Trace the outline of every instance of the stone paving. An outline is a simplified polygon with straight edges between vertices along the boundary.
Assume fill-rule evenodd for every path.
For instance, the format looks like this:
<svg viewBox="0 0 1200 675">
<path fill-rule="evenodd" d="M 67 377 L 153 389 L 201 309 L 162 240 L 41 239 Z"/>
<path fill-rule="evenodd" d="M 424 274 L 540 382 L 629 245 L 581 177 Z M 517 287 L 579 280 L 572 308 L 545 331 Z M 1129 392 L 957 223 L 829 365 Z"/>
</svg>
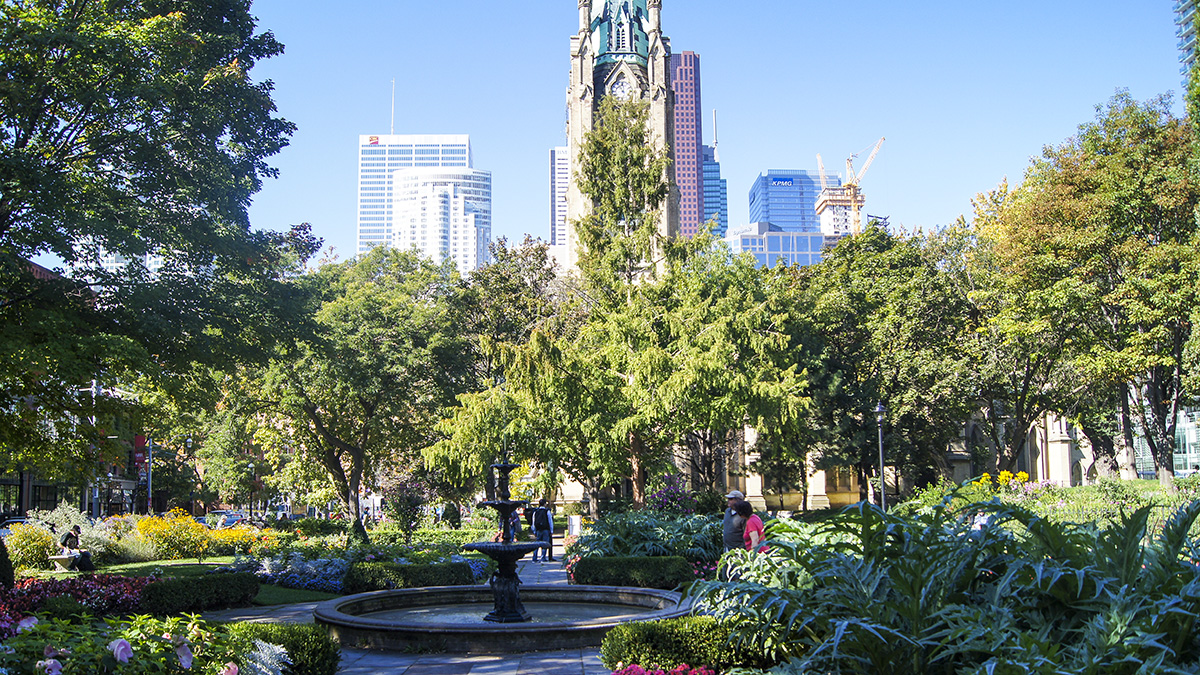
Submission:
<svg viewBox="0 0 1200 675">
<path fill-rule="evenodd" d="M 430 654 L 412 654 L 344 648 L 339 675 L 609 675 L 610 671 L 601 664 L 597 649 L 590 649 L 505 655 L 468 655 L 448 653 Z M 243 621 L 299 623 L 312 622 L 312 610 L 318 602 L 289 605 L 233 609 L 204 613 L 204 618 L 216 621 Z M 555 538 L 555 561 L 534 563 L 528 559 L 519 563 L 518 572 L 524 584 L 567 585 L 568 579 L 562 561 L 561 539 Z"/>
</svg>

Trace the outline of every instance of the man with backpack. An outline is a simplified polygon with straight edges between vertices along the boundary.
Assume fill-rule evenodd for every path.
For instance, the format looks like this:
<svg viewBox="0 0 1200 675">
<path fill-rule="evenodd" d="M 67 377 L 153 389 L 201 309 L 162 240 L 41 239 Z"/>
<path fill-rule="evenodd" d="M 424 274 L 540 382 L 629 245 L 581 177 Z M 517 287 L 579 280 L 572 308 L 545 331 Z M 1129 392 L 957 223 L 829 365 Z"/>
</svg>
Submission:
<svg viewBox="0 0 1200 675">
<path fill-rule="evenodd" d="M 538 562 L 538 551 L 544 549 L 542 560 L 549 563 L 554 561 L 552 550 L 553 520 L 545 499 L 540 499 L 537 508 L 533 511 L 532 524 L 537 540 L 544 543 L 543 549 L 534 549 L 532 556 L 532 562 Z"/>
</svg>

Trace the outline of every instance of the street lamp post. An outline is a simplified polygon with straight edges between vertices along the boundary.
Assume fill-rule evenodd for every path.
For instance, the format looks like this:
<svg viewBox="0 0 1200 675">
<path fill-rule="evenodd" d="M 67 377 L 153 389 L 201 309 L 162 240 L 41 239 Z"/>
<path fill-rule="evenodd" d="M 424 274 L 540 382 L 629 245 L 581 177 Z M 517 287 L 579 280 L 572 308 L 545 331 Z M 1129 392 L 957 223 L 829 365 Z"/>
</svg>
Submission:
<svg viewBox="0 0 1200 675">
<path fill-rule="evenodd" d="M 249 490 L 249 516 L 248 521 L 252 523 L 253 521 L 253 512 L 254 506 L 253 502 L 254 496 L 254 491 L 256 480 L 256 465 L 252 463 L 247 466 L 251 473 L 251 480 Z"/>
<path fill-rule="evenodd" d="M 886 483 L 884 471 L 884 454 L 882 426 L 887 411 L 881 401 L 879 401 L 875 410 L 877 420 L 878 432 L 879 461 L 880 477 L 880 505 L 882 510 L 886 511 Z"/>
</svg>

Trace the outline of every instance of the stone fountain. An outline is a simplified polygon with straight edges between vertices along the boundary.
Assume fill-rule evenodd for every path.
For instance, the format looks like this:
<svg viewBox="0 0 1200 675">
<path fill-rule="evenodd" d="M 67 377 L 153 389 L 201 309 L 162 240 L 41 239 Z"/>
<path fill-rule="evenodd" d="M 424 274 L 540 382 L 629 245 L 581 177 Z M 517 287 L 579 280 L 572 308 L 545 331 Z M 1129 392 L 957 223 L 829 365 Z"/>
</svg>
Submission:
<svg viewBox="0 0 1200 675">
<path fill-rule="evenodd" d="M 509 474 L 520 465 L 503 462 L 491 465 L 491 470 L 495 472 L 498 500 L 484 502 L 480 505 L 497 510 L 500 524 L 501 541 L 476 542 L 463 546 L 464 550 L 479 552 L 496 561 L 499 567 L 490 580 L 494 601 L 494 609 L 484 617 L 485 621 L 500 623 L 516 623 L 527 622 L 531 618 L 520 599 L 520 580 L 516 570 L 518 561 L 527 554 L 543 546 L 542 542 L 515 542 L 511 519 L 513 513 L 528 502 L 510 499 Z"/>
<path fill-rule="evenodd" d="M 521 582 L 516 572 L 517 562 L 526 554 L 545 544 L 538 542 L 515 542 L 510 522 L 513 512 L 526 502 L 510 500 L 508 474 L 517 467 L 505 461 L 492 467 L 497 479 L 497 500 L 482 503 L 498 512 L 501 529 L 500 541 L 470 543 L 463 548 L 485 554 L 498 562 L 498 569 L 490 580 L 490 588 L 482 585 L 413 588 L 376 591 L 341 597 L 321 603 L 313 612 L 315 622 L 325 627 L 333 637 L 346 647 L 404 650 L 427 650 L 479 654 L 524 652 L 598 647 L 610 629 L 628 621 L 674 618 L 689 613 L 689 605 L 678 592 L 653 589 L 546 584 L 525 586 L 525 601 L 521 597 Z M 489 600 L 494 608 L 484 616 Z M 526 611 L 526 601 L 533 612 Z"/>
</svg>

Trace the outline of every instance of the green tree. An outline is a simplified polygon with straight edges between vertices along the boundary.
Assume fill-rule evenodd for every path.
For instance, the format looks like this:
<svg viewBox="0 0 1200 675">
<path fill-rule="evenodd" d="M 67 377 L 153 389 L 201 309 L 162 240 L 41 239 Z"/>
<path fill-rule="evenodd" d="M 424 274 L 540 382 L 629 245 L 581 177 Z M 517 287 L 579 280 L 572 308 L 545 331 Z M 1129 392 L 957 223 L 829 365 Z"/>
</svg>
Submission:
<svg viewBox="0 0 1200 675">
<path fill-rule="evenodd" d="M 350 521 L 353 535 L 359 542 L 367 539 L 360 521 L 359 495 L 385 471 L 411 470 L 420 449 L 432 442 L 435 424 L 457 395 L 474 383 L 466 341 L 462 333 L 462 287 L 451 264 L 433 265 L 413 253 L 378 247 L 358 261 L 329 266 L 296 281 L 312 294 L 313 333 L 282 349 L 255 381 L 252 398 L 264 402 L 256 437 L 270 448 L 288 448 L 324 469 Z"/>
<path fill-rule="evenodd" d="M 8 356 L 0 368 L 0 440 L 11 463 L 51 477 L 70 472 L 86 474 L 105 451 L 105 418 L 129 414 L 128 405 L 109 396 L 81 396 L 78 391 L 97 379 L 104 393 L 143 374 L 177 375 L 192 361 L 263 355 L 286 325 L 265 317 L 279 317 L 279 280 L 315 250 L 316 243 L 304 226 L 285 234 L 250 232 L 246 208 L 264 178 L 275 174 L 265 161 L 286 144 L 294 126 L 276 116 L 269 82 L 253 82 L 248 73 L 256 63 L 283 51 L 270 33 L 256 33 L 248 1 L 183 0 L 166 4 L 144 0 L 58 2 L 31 0 L 0 5 L 0 273 L 0 349 Z M 51 277 L 27 262 L 45 254 L 64 261 L 71 280 Z M 116 271 L 104 271 L 101 253 L 122 255 L 131 262 Z M 143 257 L 149 253 L 161 263 L 152 280 Z"/>
<path fill-rule="evenodd" d="M 999 255 L 1006 263 L 1010 282 L 1033 296 L 1063 294 L 1063 287 L 1078 297 L 1076 319 L 1084 323 L 1086 336 L 1076 353 L 1075 366 L 1083 373 L 1085 382 L 1096 381 L 1128 388 L 1120 410 L 1123 429 L 1140 428 L 1153 456 L 1162 483 L 1173 484 L 1176 423 L 1180 410 L 1188 401 L 1188 345 L 1194 341 L 1193 317 L 1200 300 L 1200 248 L 1197 237 L 1196 209 L 1200 201 L 1200 185 L 1190 167 L 1195 140 L 1191 122 L 1173 116 L 1167 96 L 1140 104 L 1123 91 L 1097 110 L 1096 121 L 1082 125 L 1077 135 L 1059 146 L 1046 148 L 1043 158 L 1032 166 L 1018 195 L 1022 218 L 1001 222 Z"/>
<path fill-rule="evenodd" d="M 803 325 L 795 345 L 797 361 L 808 364 L 813 402 L 804 423 L 821 467 L 855 467 L 863 481 L 877 473 L 876 421 L 872 412 L 879 401 L 888 409 L 885 444 L 887 462 L 918 479 L 929 479 L 944 466 L 946 448 L 959 434 L 975 403 L 974 368 L 959 346 L 970 332 L 972 311 L 953 274 L 953 259 L 947 260 L 945 243 L 936 237 L 891 235 L 873 223 L 861 235 L 844 240 L 826 254 L 823 263 L 797 271 L 802 288 L 798 299 Z"/>
</svg>

